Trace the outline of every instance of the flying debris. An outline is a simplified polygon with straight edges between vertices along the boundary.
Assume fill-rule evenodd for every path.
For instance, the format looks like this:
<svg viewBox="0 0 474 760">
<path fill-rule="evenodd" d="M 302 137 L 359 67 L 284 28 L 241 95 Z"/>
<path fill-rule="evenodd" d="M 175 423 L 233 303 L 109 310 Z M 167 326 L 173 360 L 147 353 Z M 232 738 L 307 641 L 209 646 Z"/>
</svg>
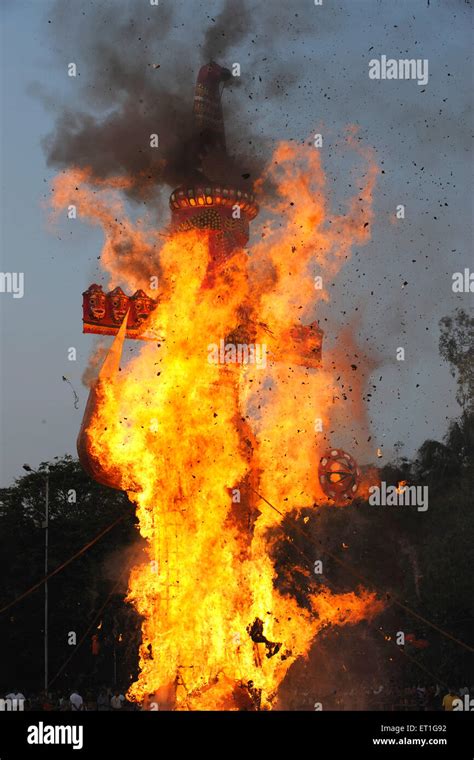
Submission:
<svg viewBox="0 0 474 760">
<path fill-rule="evenodd" d="M 79 398 L 79 397 L 73 386 L 71 382 L 67 377 L 63 375 L 62 380 L 68 384 L 71 388 L 73 393 L 74 399 L 74 408 L 78 410 Z"/>
</svg>

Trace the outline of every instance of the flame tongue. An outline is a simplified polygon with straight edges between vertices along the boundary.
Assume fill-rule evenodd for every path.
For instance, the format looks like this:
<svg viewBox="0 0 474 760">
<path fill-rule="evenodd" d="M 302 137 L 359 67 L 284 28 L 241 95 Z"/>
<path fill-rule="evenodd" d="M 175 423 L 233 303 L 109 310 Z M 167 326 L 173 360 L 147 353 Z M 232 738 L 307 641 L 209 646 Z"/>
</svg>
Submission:
<svg viewBox="0 0 474 760">
<path fill-rule="evenodd" d="M 164 341 L 143 345 L 139 355 L 118 372 L 125 331 L 125 319 L 90 396 L 79 440 L 80 459 L 96 479 L 127 491 L 136 505 L 141 534 L 147 539 L 147 560 L 131 571 L 128 598 L 143 617 L 139 677 L 128 693 L 136 700 L 151 700 L 154 694 L 163 707 L 182 709 L 237 709 L 241 706 L 268 707 L 274 703 L 278 688 L 293 661 L 307 653 L 316 634 L 329 624 L 353 624 L 378 612 L 380 605 L 373 594 L 363 590 L 335 595 L 319 583 L 307 609 L 276 589 L 269 530 L 282 518 L 255 494 L 260 492 L 283 513 L 325 499 L 317 478 L 318 463 L 328 443 L 314 432 L 315 419 L 330 431 L 337 387 L 335 376 L 320 367 L 322 333 L 310 318 L 315 292 L 310 272 L 317 251 L 317 265 L 334 275 L 353 243 L 367 240 L 366 227 L 375 172 L 371 165 L 346 218 L 334 217 L 329 227 L 323 194 L 325 179 L 317 157 L 288 144 L 277 149 L 274 160 L 279 199 L 272 210 L 277 217 L 263 231 L 250 259 L 241 249 L 230 246 L 230 254 L 214 268 L 212 282 L 208 277 L 209 262 L 213 257 L 213 234 L 205 229 L 174 230 L 160 249 L 160 302 L 148 320 Z M 254 346 L 270 344 L 269 362 L 239 362 L 237 347 L 250 341 Z M 115 208 L 100 205 L 101 218 L 113 237 Z M 97 198 L 83 192 L 84 206 L 95 219 Z M 62 188 L 54 197 L 68 199 L 67 178 L 61 177 Z M 130 259 L 123 270 L 112 270 L 113 280 L 129 273 Z M 311 192 L 306 176 L 314 177 L 319 193 Z M 106 240 L 107 266 L 111 269 L 110 240 Z M 290 208 L 289 217 L 282 225 L 282 210 Z M 367 204 L 362 218 L 357 202 Z M 144 245 L 142 227 L 136 245 Z M 224 342 L 224 359 L 218 348 Z"/>
<path fill-rule="evenodd" d="M 279 517 L 259 502 L 253 491 L 258 490 L 262 466 L 271 450 L 265 449 L 267 436 L 276 444 L 281 434 L 271 423 L 256 433 L 246 412 L 245 384 L 278 382 L 279 374 L 257 376 L 261 369 L 236 363 L 221 365 L 208 362 L 208 337 L 230 334 L 243 319 L 240 304 L 249 296 L 243 257 L 238 253 L 212 287 L 200 287 L 205 277 L 208 252 L 206 239 L 199 233 L 181 233 L 168 240 L 161 254 L 169 289 L 153 319 L 159 319 L 167 339 L 160 346 L 148 345 L 118 374 L 125 325 L 115 340 L 92 393 L 81 439 L 86 440 L 96 478 L 127 490 L 136 504 L 141 534 L 148 539 L 148 561 L 132 570 L 128 598 L 143 617 L 139 680 L 130 688 L 130 696 L 142 701 L 149 693 L 161 694 L 162 704 L 179 709 L 234 709 L 243 702 L 243 692 L 254 707 L 270 706 L 279 684 L 295 658 L 307 652 L 316 632 L 330 622 L 355 623 L 377 608 L 373 596 L 333 595 L 326 591 L 313 599 L 313 611 L 301 609 L 293 598 L 282 596 L 274 587 L 275 571 L 269 553 L 267 530 Z M 288 494 L 297 485 L 293 476 L 286 486 Z M 279 505 L 286 489 L 280 486 L 276 501 Z M 322 388 L 321 379 L 316 377 L 315 390 Z M 269 472 L 264 480 L 271 492 Z M 311 382 L 307 369 L 299 370 Z"/>
<path fill-rule="evenodd" d="M 95 452 L 93 442 L 88 432 L 88 428 L 99 413 L 99 409 L 106 395 L 110 398 L 109 403 L 113 404 L 114 393 L 127 327 L 128 316 L 127 312 L 107 354 L 102 366 L 97 380 L 90 391 L 77 441 L 77 448 L 80 462 L 88 474 L 102 484 L 116 488 L 120 488 L 120 477 L 118 473 L 108 472 L 102 467 L 100 455 Z"/>
</svg>

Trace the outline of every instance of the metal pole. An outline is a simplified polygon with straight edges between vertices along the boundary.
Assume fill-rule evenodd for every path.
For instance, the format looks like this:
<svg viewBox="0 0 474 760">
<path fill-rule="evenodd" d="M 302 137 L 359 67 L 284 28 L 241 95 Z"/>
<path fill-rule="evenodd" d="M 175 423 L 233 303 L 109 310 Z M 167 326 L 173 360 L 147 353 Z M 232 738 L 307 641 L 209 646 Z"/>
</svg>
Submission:
<svg viewBox="0 0 474 760">
<path fill-rule="evenodd" d="M 48 582 L 46 579 L 45 584 L 44 611 L 44 689 L 47 693 L 48 683 Z M 48 539 L 49 517 L 49 472 L 46 476 L 45 511 L 45 521 L 44 525 L 45 531 L 45 578 L 48 574 Z"/>
</svg>

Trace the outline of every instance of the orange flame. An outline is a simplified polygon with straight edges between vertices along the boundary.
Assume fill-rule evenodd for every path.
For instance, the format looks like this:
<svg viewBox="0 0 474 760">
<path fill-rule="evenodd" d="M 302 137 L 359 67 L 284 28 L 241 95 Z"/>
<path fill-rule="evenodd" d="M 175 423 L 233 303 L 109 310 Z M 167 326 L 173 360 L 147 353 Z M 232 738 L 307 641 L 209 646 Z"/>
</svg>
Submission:
<svg viewBox="0 0 474 760">
<path fill-rule="evenodd" d="M 403 493 L 406 489 L 407 485 L 407 481 L 403 480 L 401 480 L 397 485 L 396 492 L 400 494 L 401 493 Z"/>
<path fill-rule="evenodd" d="M 279 188 L 272 204 L 263 207 L 261 224 L 253 223 L 256 241 L 249 255 L 240 249 L 218 267 L 211 286 L 205 284 L 209 260 L 209 233 L 201 230 L 176 232 L 162 239 L 141 220 L 139 226 L 131 224 L 114 193 L 128 180 L 96 183 L 87 172 L 73 171 L 62 175 L 55 184 L 54 205 L 57 211 L 75 199 L 80 214 L 103 226 L 106 238 L 101 258 L 112 285 L 125 281 L 129 288 L 146 288 L 159 254 L 160 283 L 159 306 L 150 318 L 164 341 L 147 345 L 113 378 L 104 375 L 95 390 L 96 401 L 86 433 L 90 452 L 103 471 L 106 481 L 126 491 L 136 506 L 141 535 L 147 539 L 147 561 L 131 570 L 128 599 L 143 617 L 139 677 L 129 690 L 129 698 L 166 709 L 238 709 L 244 702 L 267 709 L 274 704 L 280 682 L 296 659 L 306 655 L 316 635 L 327 626 L 354 624 L 379 612 L 382 605 L 368 590 L 337 594 L 324 587 L 313 593 L 309 610 L 276 589 L 269 533 L 291 509 L 326 501 L 318 483 L 317 466 L 328 437 L 315 431 L 315 419 L 329 432 L 340 394 L 334 370 L 307 368 L 287 340 L 293 325 L 310 322 L 317 299 L 329 299 L 329 279 L 336 275 L 354 245 L 368 241 L 373 189 L 377 170 L 371 157 L 359 148 L 352 131 L 347 141 L 367 160 L 367 170 L 344 216 L 331 216 L 326 202 L 326 181 L 317 150 L 284 142 L 277 148 L 268 172 L 256 189 L 269 179 Z M 209 362 L 209 347 L 230 335 L 242 324 L 253 327 L 253 342 L 268 349 L 266 365 Z M 323 275 L 324 287 L 316 290 L 313 276 Z M 127 254 L 119 257 L 117 250 L 126 239 Z M 153 248 L 157 251 L 152 261 L 143 254 Z"/>
</svg>

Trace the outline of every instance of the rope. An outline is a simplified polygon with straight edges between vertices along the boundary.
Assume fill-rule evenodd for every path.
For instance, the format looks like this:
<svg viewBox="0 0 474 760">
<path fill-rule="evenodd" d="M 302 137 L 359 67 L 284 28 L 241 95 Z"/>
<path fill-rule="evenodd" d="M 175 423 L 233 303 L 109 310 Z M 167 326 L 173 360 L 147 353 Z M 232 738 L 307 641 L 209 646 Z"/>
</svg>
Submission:
<svg viewBox="0 0 474 760">
<path fill-rule="evenodd" d="M 107 533 L 128 515 L 123 514 L 110 525 L 104 529 L 93 539 L 72 556 L 43 578 L 38 582 L 28 589 L 15 599 L 0 609 L 0 615 L 6 611 L 40 587 L 51 578 L 57 574 L 74 560 L 81 555 L 91 547 Z"/>
<path fill-rule="evenodd" d="M 429 626 L 468 651 L 474 652 L 474 648 L 462 641 L 456 638 L 451 634 L 413 610 L 409 607 L 398 600 L 399 599 L 391 594 L 389 596 L 392 603 L 396 605 L 408 613 L 417 618 Z M 327 549 L 323 548 L 322 552 L 327 554 L 337 563 L 361 581 L 367 586 L 374 588 L 381 597 L 383 594 L 377 586 L 369 581 L 363 576 L 342 560 Z M 286 516 L 252 487 L 251 489 L 256 495 L 282 517 Z M 295 526 L 296 531 L 306 538 L 309 538 L 305 531 Z M 287 535 L 281 526 L 277 526 L 282 530 L 285 535 Z"/>
<path fill-rule="evenodd" d="M 398 645 L 391 639 L 390 641 L 386 639 L 384 633 L 369 620 L 365 620 L 366 624 L 376 632 L 388 644 L 392 643 L 396 648 L 397 652 L 405 656 L 406 658 L 431 676 L 435 683 L 439 683 L 448 688 L 448 686 L 441 678 L 437 676 L 422 664 L 408 654 L 405 649 Z M 300 547 L 292 543 L 292 546 L 300 553 L 310 566 L 312 561 Z M 281 525 L 277 526 L 286 537 L 292 542 L 291 536 L 286 533 Z M 276 511 L 280 514 L 283 514 L 263 497 L 257 494 Z M 332 587 L 333 589 L 337 589 L 337 584 L 326 581 L 326 585 Z M 366 581 L 366 585 L 369 585 Z"/>
</svg>

